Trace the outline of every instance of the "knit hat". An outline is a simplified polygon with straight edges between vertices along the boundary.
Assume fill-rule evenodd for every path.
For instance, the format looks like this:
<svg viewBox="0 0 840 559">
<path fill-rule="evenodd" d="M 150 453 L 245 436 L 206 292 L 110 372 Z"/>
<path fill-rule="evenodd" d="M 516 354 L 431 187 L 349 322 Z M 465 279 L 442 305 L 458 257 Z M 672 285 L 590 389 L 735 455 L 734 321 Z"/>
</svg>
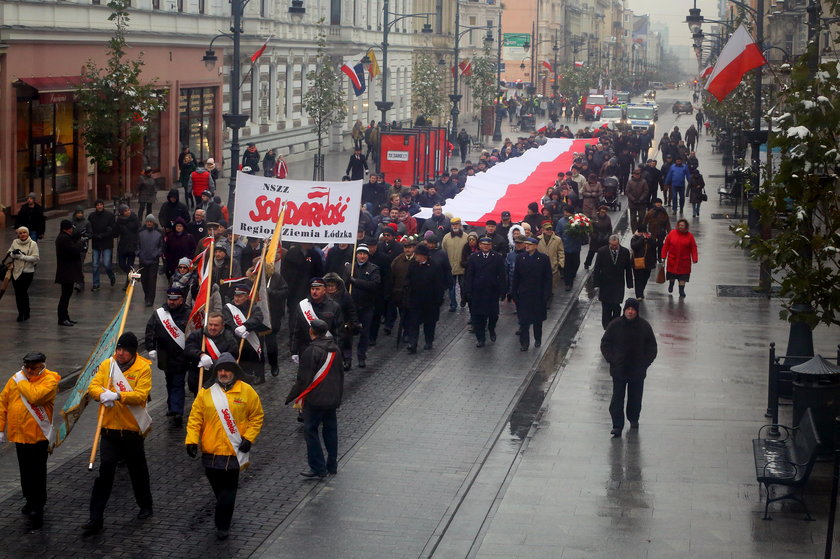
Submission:
<svg viewBox="0 0 840 559">
<path fill-rule="evenodd" d="M 625 302 L 624 304 L 624 308 L 625 312 L 628 308 L 632 308 L 635 309 L 638 314 L 639 308 L 639 303 L 637 299 L 633 298 L 628 298 Z"/>
<path fill-rule="evenodd" d="M 426 245 L 420 244 L 422 245 L 418 245 L 415 251 L 415 254 L 420 255 L 424 255 L 428 256 L 430 253 L 429 249 Z"/>
<path fill-rule="evenodd" d="M 211 375 L 216 377 L 218 370 L 223 370 L 233 372 L 235 381 L 236 380 L 240 379 L 244 374 L 241 367 L 231 353 L 225 352 L 221 353 L 211 369 Z"/>
<path fill-rule="evenodd" d="M 369 249 L 367 245 L 365 244 L 359 244 L 356 249 L 356 253 L 362 252 L 370 254 L 369 253 Z"/>
<path fill-rule="evenodd" d="M 190 259 L 186 257 L 182 257 L 178 262 L 178 266 L 185 266 L 190 267 L 191 263 Z"/>
<path fill-rule="evenodd" d="M 63 231 L 67 229 L 72 229 L 73 225 L 71 221 L 66 219 L 63 219 L 60 223 L 60 230 Z"/>
<path fill-rule="evenodd" d="M 528 210 L 535 212 L 539 212 L 539 208 L 537 202 L 532 202 L 528 204 Z"/>
<path fill-rule="evenodd" d="M 136 355 L 138 347 L 138 340 L 135 334 L 129 331 L 122 334 L 119 338 L 116 347 L 118 349 L 123 349 L 127 351 L 133 355 Z"/>
<path fill-rule="evenodd" d="M 435 239 L 436 241 L 436 236 L 434 232 L 430 230 L 428 230 L 423 234 L 423 239 L 427 241 L 431 239 Z"/>
<path fill-rule="evenodd" d="M 158 219 L 152 214 L 150 212 L 145 218 L 143 223 L 151 221 L 152 222 L 157 226 L 159 225 Z"/>
</svg>

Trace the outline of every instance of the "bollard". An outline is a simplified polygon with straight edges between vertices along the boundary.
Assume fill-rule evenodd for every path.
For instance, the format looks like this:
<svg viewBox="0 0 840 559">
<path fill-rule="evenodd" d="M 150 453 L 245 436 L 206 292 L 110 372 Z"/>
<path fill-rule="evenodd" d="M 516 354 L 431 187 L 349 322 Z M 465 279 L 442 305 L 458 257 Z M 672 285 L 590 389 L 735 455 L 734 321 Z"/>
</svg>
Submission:
<svg viewBox="0 0 840 559">
<path fill-rule="evenodd" d="M 775 413 L 777 413 L 778 403 L 776 384 L 776 374 L 774 365 L 775 359 L 775 343 L 770 343 L 768 366 L 768 372 L 767 409 L 765 415 L 768 418 L 773 418 Z"/>
</svg>

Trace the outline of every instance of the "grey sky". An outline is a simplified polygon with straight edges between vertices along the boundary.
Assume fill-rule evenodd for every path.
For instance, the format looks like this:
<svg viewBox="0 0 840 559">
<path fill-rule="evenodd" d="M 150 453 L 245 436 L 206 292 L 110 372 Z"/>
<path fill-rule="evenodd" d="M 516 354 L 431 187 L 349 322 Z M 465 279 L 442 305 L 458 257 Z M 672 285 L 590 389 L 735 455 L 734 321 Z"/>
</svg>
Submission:
<svg viewBox="0 0 840 559">
<path fill-rule="evenodd" d="M 670 41 L 671 45 L 688 45 L 692 43 L 690 33 L 684 19 L 688 14 L 689 9 L 694 6 L 694 0 L 628 0 L 627 7 L 633 10 L 635 14 L 640 15 L 649 14 L 652 22 L 657 22 L 667 25 L 669 29 Z M 717 19 L 717 2 L 713 0 L 696 0 L 697 7 L 702 10 L 701 14 L 708 19 Z M 709 23 L 703 26 L 708 30 Z"/>
</svg>

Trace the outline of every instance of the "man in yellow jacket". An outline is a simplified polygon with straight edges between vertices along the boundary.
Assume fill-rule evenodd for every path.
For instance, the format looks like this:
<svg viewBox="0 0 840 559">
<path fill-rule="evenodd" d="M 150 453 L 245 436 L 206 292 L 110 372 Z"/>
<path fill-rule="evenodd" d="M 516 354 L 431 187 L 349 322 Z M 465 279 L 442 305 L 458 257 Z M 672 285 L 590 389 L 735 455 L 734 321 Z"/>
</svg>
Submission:
<svg viewBox="0 0 840 559">
<path fill-rule="evenodd" d="M 52 423 L 54 404 L 60 378 L 58 373 L 45 369 L 46 356 L 40 352 L 30 352 L 23 357 L 23 368 L 11 377 L 0 394 L 0 442 L 15 442 L 19 465 L 22 491 L 26 502 L 21 512 L 29 517 L 29 529 L 36 530 L 43 525 L 43 512 L 46 500 L 47 457 L 54 442 Z"/>
<path fill-rule="evenodd" d="M 196 396 L 190 412 L 185 443 L 188 455 L 195 459 L 200 448 L 206 475 L 216 497 L 215 522 L 218 540 L 227 540 L 234 509 L 240 471 L 249 465 L 249 452 L 263 425 L 264 415 L 260 399 L 256 391 L 248 384 L 243 381 L 243 370 L 230 353 L 222 353 L 211 368 L 211 376 L 215 378 L 215 383 L 208 388 L 202 388 Z"/>
<path fill-rule="evenodd" d="M 90 519 L 83 527 L 83 538 L 98 533 L 103 529 L 104 512 L 111 493 L 117 464 L 121 459 L 126 464 L 139 510 L 137 518 L 141 520 L 148 518 L 153 514 L 148 465 L 145 457 L 144 437 L 151 427 L 151 419 L 145 408 L 152 386 L 151 361 L 137 354 L 138 340 L 133 332 L 125 332 L 118 340 L 114 355 L 101 363 L 89 387 L 89 396 L 105 408 L 101 433 L 99 474 L 94 483 L 90 505 Z"/>
</svg>

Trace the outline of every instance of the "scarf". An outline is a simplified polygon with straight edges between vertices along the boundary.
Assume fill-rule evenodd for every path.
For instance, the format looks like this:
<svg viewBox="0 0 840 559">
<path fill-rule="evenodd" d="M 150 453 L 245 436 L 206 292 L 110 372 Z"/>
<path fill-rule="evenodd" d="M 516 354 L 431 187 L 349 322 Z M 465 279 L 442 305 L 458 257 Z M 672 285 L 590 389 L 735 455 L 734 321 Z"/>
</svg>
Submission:
<svg viewBox="0 0 840 559">
<path fill-rule="evenodd" d="M 16 249 L 18 249 L 25 255 L 30 256 L 33 252 L 37 251 L 37 246 L 30 236 L 26 241 L 22 241 L 18 238 L 15 238 L 12 242 L 8 252 L 10 253 Z M 30 263 L 20 259 L 14 259 L 9 261 L 13 263 L 13 270 L 12 274 L 14 279 L 18 279 L 24 271 L 25 266 Z"/>
</svg>

